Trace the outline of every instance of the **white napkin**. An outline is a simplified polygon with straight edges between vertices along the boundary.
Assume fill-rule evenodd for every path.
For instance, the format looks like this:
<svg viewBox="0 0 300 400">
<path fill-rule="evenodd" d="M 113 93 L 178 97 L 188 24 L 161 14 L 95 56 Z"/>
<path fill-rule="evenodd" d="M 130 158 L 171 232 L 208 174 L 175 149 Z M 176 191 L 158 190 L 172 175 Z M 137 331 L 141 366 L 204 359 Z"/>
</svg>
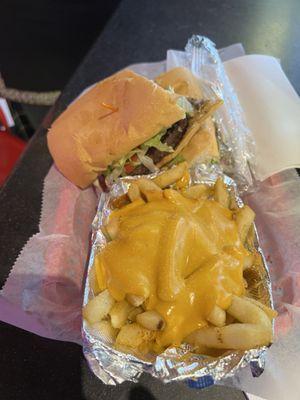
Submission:
<svg viewBox="0 0 300 400">
<path fill-rule="evenodd" d="M 246 117 L 247 124 L 256 141 L 256 165 L 255 170 L 257 179 L 263 180 L 278 172 L 291 168 L 300 167 L 300 99 L 285 75 L 278 60 L 273 57 L 262 55 L 248 55 L 224 62 L 226 71 L 237 94 Z"/>
</svg>

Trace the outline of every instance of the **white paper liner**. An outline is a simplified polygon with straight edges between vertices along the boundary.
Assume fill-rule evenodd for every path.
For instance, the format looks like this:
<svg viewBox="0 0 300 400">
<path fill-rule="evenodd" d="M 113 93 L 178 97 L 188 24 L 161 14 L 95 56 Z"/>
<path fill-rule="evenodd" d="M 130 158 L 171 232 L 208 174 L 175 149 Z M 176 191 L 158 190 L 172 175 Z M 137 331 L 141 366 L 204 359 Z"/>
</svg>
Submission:
<svg viewBox="0 0 300 400">
<path fill-rule="evenodd" d="M 41 335 L 59 340 L 73 341 L 80 343 L 82 282 L 89 246 L 90 226 L 96 209 L 97 197 L 91 188 L 83 191 L 74 186 L 58 172 L 53 166 L 45 179 L 40 224 L 40 232 L 30 238 L 24 247 L 16 261 L 4 286 L 0 293 L 1 297 L 13 305 L 17 305 L 26 313 L 37 320 L 39 326 L 32 325 L 32 330 Z M 5 317 L 8 321 L 12 323 L 11 317 Z"/>
</svg>

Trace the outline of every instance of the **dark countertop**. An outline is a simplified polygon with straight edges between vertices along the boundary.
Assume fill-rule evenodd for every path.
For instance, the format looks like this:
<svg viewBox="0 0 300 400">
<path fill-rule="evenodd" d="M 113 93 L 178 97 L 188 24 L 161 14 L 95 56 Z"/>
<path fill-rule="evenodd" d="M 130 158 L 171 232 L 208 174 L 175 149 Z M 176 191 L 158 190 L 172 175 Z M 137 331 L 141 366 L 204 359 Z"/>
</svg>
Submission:
<svg viewBox="0 0 300 400">
<path fill-rule="evenodd" d="M 166 50 L 172 48 L 182 49 L 190 36 L 195 32 L 209 37 L 220 47 L 241 41 L 248 53 L 263 53 L 273 55 L 280 58 L 284 69 L 299 94 L 300 90 L 300 70 L 297 66 L 300 62 L 300 26 L 299 22 L 300 4 L 299 0 L 287 0 L 283 2 L 278 0 L 222 0 L 157 1 L 123 0 L 121 4 L 72 78 L 60 98 L 36 133 L 10 179 L 0 193 L 0 282 L 2 286 L 15 259 L 30 236 L 38 231 L 43 179 L 47 173 L 52 162 L 46 146 L 45 134 L 50 123 L 83 88 L 131 63 L 162 60 L 165 56 Z M 139 384 L 123 384 L 115 388 L 104 386 L 90 373 L 77 345 L 47 340 L 8 325 L 0 323 L 0 381 L 1 399 L 80 399 L 174 399 L 243 399 L 244 395 L 238 391 L 226 388 L 214 387 L 200 392 L 186 388 L 183 384 L 163 385 L 144 376 Z"/>
</svg>

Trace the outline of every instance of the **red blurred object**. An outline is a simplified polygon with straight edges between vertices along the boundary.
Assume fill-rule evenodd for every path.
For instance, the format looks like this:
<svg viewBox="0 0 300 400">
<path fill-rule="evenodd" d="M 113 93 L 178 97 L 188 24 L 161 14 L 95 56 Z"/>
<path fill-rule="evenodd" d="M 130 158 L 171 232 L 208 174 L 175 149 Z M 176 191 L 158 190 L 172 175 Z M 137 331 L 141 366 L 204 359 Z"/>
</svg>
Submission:
<svg viewBox="0 0 300 400">
<path fill-rule="evenodd" d="M 9 127 L 8 126 L 4 113 L 1 108 L 0 106 L 0 132 L 4 132 L 5 131 L 9 133 L 10 133 Z"/>
<path fill-rule="evenodd" d="M 0 186 L 2 186 L 4 182 L 9 175 L 15 164 L 22 153 L 25 149 L 26 143 L 17 137 L 13 136 L 10 132 L 4 114 L 0 107 Z"/>
</svg>

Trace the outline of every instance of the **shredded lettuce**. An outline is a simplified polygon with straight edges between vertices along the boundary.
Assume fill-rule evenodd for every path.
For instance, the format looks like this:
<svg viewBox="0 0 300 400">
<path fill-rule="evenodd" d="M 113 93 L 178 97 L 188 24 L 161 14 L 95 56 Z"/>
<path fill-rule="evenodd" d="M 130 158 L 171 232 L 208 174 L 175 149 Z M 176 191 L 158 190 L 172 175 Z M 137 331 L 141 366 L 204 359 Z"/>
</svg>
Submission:
<svg viewBox="0 0 300 400">
<path fill-rule="evenodd" d="M 137 148 L 134 149 L 127 154 L 122 157 L 117 161 L 113 162 L 110 166 L 108 166 L 104 174 L 109 182 L 113 182 L 120 176 L 127 175 L 124 167 L 128 164 L 133 167 L 135 167 L 141 164 L 145 165 L 151 172 L 155 172 L 156 168 L 151 158 L 145 155 L 151 146 L 161 151 L 170 153 L 174 151 L 174 149 L 161 141 L 167 130 L 165 128 L 156 135 L 145 142 Z M 176 164 L 183 161 L 183 157 L 179 155 L 172 161 L 172 165 Z M 138 158 L 138 160 L 134 161 L 131 159 L 135 154 Z M 184 98 L 189 105 L 190 103 Z M 183 99 L 183 105 L 185 102 Z"/>
<path fill-rule="evenodd" d="M 110 166 L 108 166 L 104 172 L 103 170 L 103 175 L 106 177 L 110 175 L 112 171 L 112 167 Z"/>
<path fill-rule="evenodd" d="M 218 160 L 214 158 L 212 158 L 209 163 L 211 164 L 209 165 L 219 164 L 219 160 Z"/>
<path fill-rule="evenodd" d="M 185 110 L 186 114 L 193 114 L 194 110 L 193 106 L 192 105 L 187 99 L 186 97 L 182 96 L 180 96 L 177 100 L 176 104 Z"/>
<path fill-rule="evenodd" d="M 134 149 L 122 157 L 117 161 L 113 162 L 113 163 L 111 166 L 111 168 L 118 168 L 123 169 L 125 165 L 128 161 L 132 166 L 137 165 L 140 163 L 138 162 L 133 162 L 131 159 L 132 156 L 136 154 L 137 156 L 139 152 L 140 153 L 144 154 L 146 152 L 138 148 L 137 148 L 135 149 Z"/>
<path fill-rule="evenodd" d="M 143 149 L 147 149 L 147 150 L 151 147 L 153 147 L 163 152 L 169 152 L 169 153 L 174 151 L 172 147 L 167 145 L 166 143 L 161 142 L 161 138 L 165 135 L 166 131 L 166 129 L 163 130 L 155 136 L 150 139 L 142 144 L 141 147 Z"/>
<path fill-rule="evenodd" d="M 122 157 L 117 161 L 113 162 L 110 166 L 108 166 L 104 174 L 108 181 L 109 182 L 114 182 L 117 178 L 121 176 L 126 175 L 126 173 L 124 169 L 125 165 L 129 163 L 130 165 L 134 167 L 141 164 L 140 157 L 142 160 L 147 150 L 145 149 L 136 148 L 131 151 L 127 154 Z M 130 160 L 133 155 L 136 155 L 140 158 L 137 161 Z"/>
<path fill-rule="evenodd" d="M 149 156 L 145 155 L 138 154 L 138 157 L 140 161 L 143 165 L 147 167 L 150 172 L 154 172 L 158 170 L 158 169 L 155 165 L 153 161 Z"/>
<path fill-rule="evenodd" d="M 122 156 L 119 160 L 112 163 L 111 166 L 108 167 L 106 171 L 106 176 L 109 177 L 109 180 L 113 181 L 117 179 L 123 173 L 124 167 L 127 161 L 128 157 L 128 155 Z"/>
<path fill-rule="evenodd" d="M 173 87 L 169 85 L 166 89 L 168 91 L 173 94 L 175 94 L 174 88 Z"/>
</svg>

